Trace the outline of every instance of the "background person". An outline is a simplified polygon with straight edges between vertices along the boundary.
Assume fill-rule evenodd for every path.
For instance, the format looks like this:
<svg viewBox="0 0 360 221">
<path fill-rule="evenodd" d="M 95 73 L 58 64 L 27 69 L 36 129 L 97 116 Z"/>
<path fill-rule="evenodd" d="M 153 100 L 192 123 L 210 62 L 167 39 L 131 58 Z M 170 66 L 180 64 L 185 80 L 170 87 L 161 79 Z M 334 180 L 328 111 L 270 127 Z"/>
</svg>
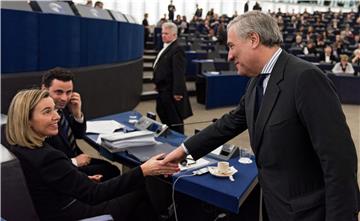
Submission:
<svg viewBox="0 0 360 221">
<path fill-rule="evenodd" d="M 340 55 L 340 62 L 337 62 L 334 67 L 333 66 L 332 72 L 336 74 L 354 74 L 355 71 L 351 63 L 349 63 L 349 57 L 347 55 L 343 54 L 344 55 Z"/>
<path fill-rule="evenodd" d="M 192 111 L 187 93 L 187 90 L 185 80 L 186 60 L 184 51 L 178 43 L 177 38 L 177 27 L 174 23 L 169 22 L 162 24 L 162 39 L 164 43 L 164 46 L 158 54 L 153 65 L 154 72 L 154 76 L 153 80 L 155 84 L 158 94 L 156 100 L 156 110 L 162 123 L 166 124 L 172 129 L 183 134 L 184 132 L 183 120 L 192 115 Z"/>
<path fill-rule="evenodd" d="M 174 5 L 173 6 L 173 1 L 171 0 L 169 5 L 168 6 L 168 16 L 170 21 L 173 21 L 174 20 L 174 16 L 176 9 Z"/>
</svg>

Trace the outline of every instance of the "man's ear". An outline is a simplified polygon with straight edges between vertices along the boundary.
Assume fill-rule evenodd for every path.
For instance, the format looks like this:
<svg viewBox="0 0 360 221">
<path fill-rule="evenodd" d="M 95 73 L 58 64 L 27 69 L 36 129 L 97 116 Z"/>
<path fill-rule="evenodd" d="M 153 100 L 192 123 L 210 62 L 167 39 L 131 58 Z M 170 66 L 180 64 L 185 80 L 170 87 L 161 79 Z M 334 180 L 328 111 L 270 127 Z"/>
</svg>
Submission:
<svg viewBox="0 0 360 221">
<path fill-rule="evenodd" d="M 253 32 L 251 33 L 250 33 L 248 38 L 249 38 L 252 44 L 252 48 L 255 48 L 259 46 L 260 42 L 260 37 L 258 33 Z"/>
</svg>

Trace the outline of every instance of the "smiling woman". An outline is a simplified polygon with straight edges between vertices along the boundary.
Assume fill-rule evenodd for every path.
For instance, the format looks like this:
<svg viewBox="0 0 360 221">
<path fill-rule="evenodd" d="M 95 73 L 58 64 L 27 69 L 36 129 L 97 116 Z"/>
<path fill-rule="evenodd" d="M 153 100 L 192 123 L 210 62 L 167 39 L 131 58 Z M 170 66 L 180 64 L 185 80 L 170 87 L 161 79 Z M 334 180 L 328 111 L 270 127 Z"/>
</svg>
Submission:
<svg viewBox="0 0 360 221">
<path fill-rule="evenodd" d="M 57 135 L 59 116 L 55 108 L 55 104 L 47 90 L 32 89 L 18 92 L 10 104 L 6 128 L 6 138 L 11 145 L 9 148 L 19 160 L 24 173 L 31 197 L 37 212 L 41 220 L 76 220 L 104 214 L 111 214 L 115 220 L 156 220 L 156 214 L 147 196 L 145 185 L 145 176 L 175 173 L 178 169 L 177 164 L 161 165 L 159 159 L 161 155 L 155 156 L 143 164 L 122 175 L 101 183 L 93 182 L 94 177 L 89 177 L 73 166 L 70 159 L 62 152 L 52 147 L 44 141 L 46 137 Z"/>
<path fill-rule="evenodd" d="M 47 132 L 43 129 L 37 128 L 38 124 L 41 124 L 37 118 L 41 117 L 41 113 L 48 116 L 52 117 L 53 112 L 50 108 L 52 103 L 52 108 L 54 108 L 54 102 L 50 97 L 48 92 L 44 90 L 43 91 L 37 90 L 28 90 L 19 92 L 14 98 L 9 108 L 7 124 L 6 129 L 6 134 L 8 142 L 13 145 L 17 144 L 22 146 L 26 146 L 30 148 L 40 147 L 45 139 L 46 136 L 53 135 L 57 134 L 57 125 L 56 127 L 53 125 L 52 133 L 48 134 L 43 134 Z M 41 110 L 39 109 L 44 108 L 47 106 L 49 107 L 45 110 Z M 54 123 L 56 124 L 57 120 L 55 119 Z M 43 113 L 45 112 L 50 112 L 47 114 Z M 56 114 L 58 119 L 57 112 Z"/>
</svg>

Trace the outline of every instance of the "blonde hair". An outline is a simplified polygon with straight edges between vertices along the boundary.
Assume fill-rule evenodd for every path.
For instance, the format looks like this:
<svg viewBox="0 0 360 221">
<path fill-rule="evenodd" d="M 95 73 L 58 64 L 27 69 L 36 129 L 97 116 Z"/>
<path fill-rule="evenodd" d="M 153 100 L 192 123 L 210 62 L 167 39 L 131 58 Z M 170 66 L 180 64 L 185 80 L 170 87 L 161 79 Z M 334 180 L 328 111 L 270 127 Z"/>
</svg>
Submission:
<svg viewBox="0 0 360 221">
<path fill-rule="evenodd" d="M 41 147 L 45 138 L 38 136 L 30 126 L 30 121 L 32 117 L 34 109 L 41 100 L 50 96 L 48 90 L 30 89 L 19 91 L 13 98 L 8 111 L 8 115 L 6 129 L 6 137 L 8 141 L 11 145 L 17 145 L 25 147 L 32 148 Z"/>
<path fill-rule="evenodd" d="M 348 61 L 349 57 L 347 56 L 349 55 L 343 54 L 340 55 L 340 60 L 343 61 Z"/>
</svg>

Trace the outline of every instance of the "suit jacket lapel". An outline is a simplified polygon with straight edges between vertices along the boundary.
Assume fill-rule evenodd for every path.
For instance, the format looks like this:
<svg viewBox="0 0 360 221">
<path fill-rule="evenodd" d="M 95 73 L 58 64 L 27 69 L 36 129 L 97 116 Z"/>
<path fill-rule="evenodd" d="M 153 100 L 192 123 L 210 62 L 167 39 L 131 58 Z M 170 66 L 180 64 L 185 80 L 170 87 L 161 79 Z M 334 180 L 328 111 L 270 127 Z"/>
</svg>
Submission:
<svg viewBox="0 0 360 221">
<path fill-rule="evenodd" d="M 254 134 L 254 112 L 255 108 L 256 92 L 256 77 L 255 77 L 250 80 L 249 86 L 247 90 L 248 91 L 246 96 L 245 99 L 246 107 L 245 105 L 246 111 L 246 116 L 249 133 L 250 134 L 250 138 L 251 146 L 255 146 L 253 145 L 254 140 L 252 135 Z"/>
<path fill-rule="evenodd" d="M 265 125 L 268 120 L 271 113 L 275 105 L 281 90 L 278 84 L 283 80 L 284 70 L 285 65 L 288 57 L 287 53 L 283 51 L 280 55 L 277 62 L 274 67 L 271 74 L 269 81 L 267 85 L 266 91 L 262 100 L 262 104 L 259 110 L 258 116 L 254 128 L 254 138 L 253 136 L 254 144 L 254 149 L 259 153 L 260 146 Z"/>
<path fill-rule="evenodd" d="M 175 44 L 177 44 L 177 40 L 176 40 L 170 44 L 160 56 L 154 68 L 154 70 L 156 70 L 158 66 L 159 62 L 160 64 L 161 59 L 163 59 L 165 54 L 169 52 L 172 47 L 174 47 Z"/>
</svg>

